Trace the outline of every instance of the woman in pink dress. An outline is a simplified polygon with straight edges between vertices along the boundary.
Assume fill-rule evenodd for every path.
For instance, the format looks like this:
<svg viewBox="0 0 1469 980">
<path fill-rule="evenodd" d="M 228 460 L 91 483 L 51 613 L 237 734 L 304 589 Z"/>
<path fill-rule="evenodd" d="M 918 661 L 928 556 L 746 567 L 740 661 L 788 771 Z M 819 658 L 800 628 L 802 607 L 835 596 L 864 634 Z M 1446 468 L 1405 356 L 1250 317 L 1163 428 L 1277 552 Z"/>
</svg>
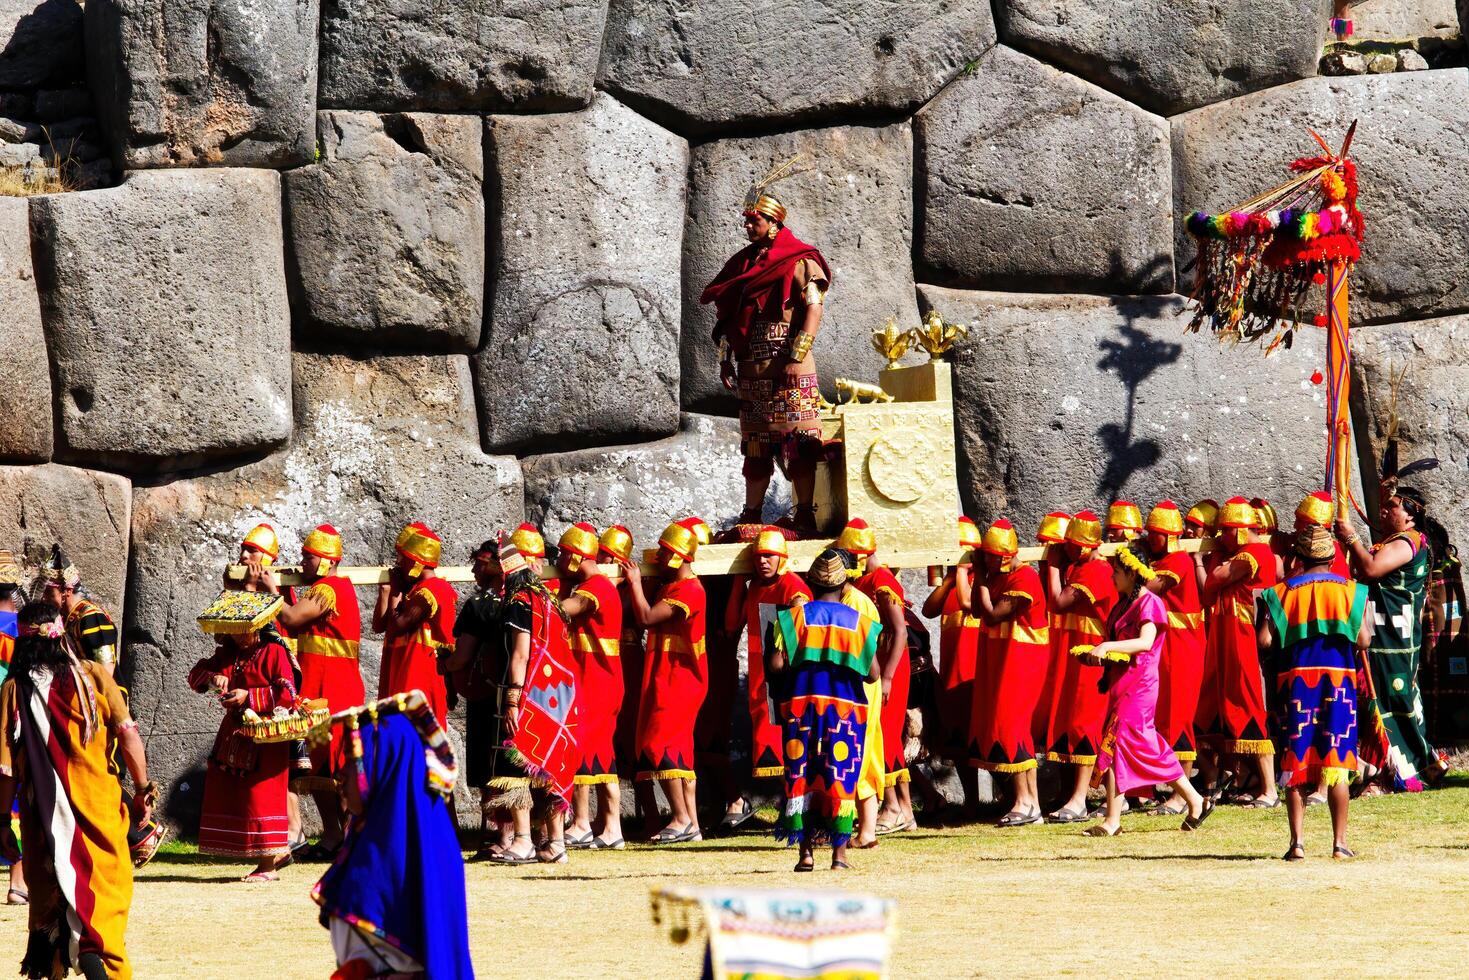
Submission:
<svg viewBox="0 0 1469 980">
<path fill-rule="evenodd" d="M 1125 794 L 1139 789 L 1150 790 L 1157 784 L 1169 784 L 1184 798 L 1189 811 L 1180 829 L 1187 831 L 1197 830 L 1214 808 L 1194 789 L 1168 743 L 1156 729 L 1155 720 L 1159 686 L 1159 665 L 1167 619 L 1166 605 L 1158 595 L 1143 587 L 1156 573 L 1124 545 L 1111 559 L 1119 600 L 1109 619 L 1107 640 L 1087 650 L 1081 647 L 1071 651 L 1089 662 L 1107 667 L 1101 683 L 1110 699 L 1093 784 L 1104 779 L 1107 795 L 1105 819 L 1084 832 L 1089 837 L 1111 837 L 1120 833 L 1121 802 Z"/>
</svg>

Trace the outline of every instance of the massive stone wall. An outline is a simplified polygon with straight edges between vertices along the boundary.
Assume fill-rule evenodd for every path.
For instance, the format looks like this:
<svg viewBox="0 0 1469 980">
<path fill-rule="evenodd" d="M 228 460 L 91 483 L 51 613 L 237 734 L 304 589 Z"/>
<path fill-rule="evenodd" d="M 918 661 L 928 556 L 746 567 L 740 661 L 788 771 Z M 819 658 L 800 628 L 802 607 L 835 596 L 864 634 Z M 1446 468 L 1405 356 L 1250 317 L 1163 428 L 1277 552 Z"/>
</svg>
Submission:
<svg viewBox="0 0 1469 980">
<path fill-rule="evenodd" d="M 530 517 L 555 534 L 574 519 L 627 523 L 646 544 L 669 517 L 730 518 L 742 502 L 732 401 L 718 385 L 701 287 L 741 242 L 737 206 L 749 179 L 800 150 L 809 162 L 780 188 L 794 232 L 822 247 L 836 272 L 818 355 L 824 374 L 871 378 L 880 364 L 865 337 L 891 315 L 907 327 L 929 308 L 971 326 L 953 358 L 964 505 L 978 519 L 1009 515 L 1028 533 L 1044 510 L 1104 506 L 1108 499 L 1264 493 L 1287 505 L 1317 483 L 1322 442 L 1321 339 L 1311 331 L 1273 361 L 1182 333 L 1193 250 L 1177 223 L 1187 209 L 1225 207 L 1315 148 L 1305 126 L 1338 140 L 1354 118 L 1369 242 L 1357 275 L 1356 412 L 1366 473 L 1389 427 L 1392 379 L 1407 364 L 1396 402 L 1403 456 L 1438 455 L 1444 467 L 1424 484 L 1453 535 L 1469 531 L 1457 508 L 1466 468 L 1464 377 L 1469 368 L 1466 168 L 1469 82 L 1456 32 L 1402 0 L 1365 0 L 1355 16 L 1379 35 L 1421 30 L 1435 69 L 1350 78 L 1317 77 L 1330 0 L 1231 3 L 974 0 L 680 4 L 658 0 L 466 0 L 460 4 L 354 0 L 0 0 L 0 164 L 43 157 L 38 127 L 47 120 L 88 143 L 118 186 L 0 203 L 0 331 L 10 363 L 0 444 L 0 543 L 34 563 L 58 539 L 125 626 L 125 678 L 176 815 L 191 810 L 214 719 L 181 678 L 208 646 L 193 624 L 242 532 L 262 518 L 278 526 L 289 557 L 320 520 L 342 527 L 351 563 L 384 561 L 400 524 L 419 518 L 442 530 L 452 563 L 496 529 Z M 377 647 L 369 643 L 364 668 L 372 688 Z"/>
</svg>

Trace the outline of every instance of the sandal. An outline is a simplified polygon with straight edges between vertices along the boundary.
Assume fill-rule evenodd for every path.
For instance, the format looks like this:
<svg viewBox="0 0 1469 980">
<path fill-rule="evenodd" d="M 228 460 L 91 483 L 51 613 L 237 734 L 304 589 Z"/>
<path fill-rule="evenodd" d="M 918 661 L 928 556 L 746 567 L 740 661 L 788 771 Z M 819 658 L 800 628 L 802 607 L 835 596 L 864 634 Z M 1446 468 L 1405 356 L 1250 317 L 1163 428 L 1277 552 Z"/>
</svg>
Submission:
<svg viewBox="0 0 1469 980">
<path fill-rule="evenodd" d="M 1273 801 L 1266 802 L 1262 797 L 1256 797 L 1248 803 L 1242 804 L 1243 808 L 1248 809 L 1271 809 L 1279 807 L 1280 803 L 1278 795 Z"/>
<path fill-rule="evenodd" d="M 694 824 L 686 824 L 682 831 L 678 831 L 671 828 L 666 828 L 650 838 L 648 844 L 667 844 L 691 841 L 695 837 Z"/>
<path fill-rule="evenodd" d="M 1120 825 L 1116 830 L 1108 831 L 1104 825 L 1099 824 L 1087 828 L 1081 832 L 1084 836 L 1096 838 L 1107 837 L 1114 837 L 1123 833 L 1123 829 Z"/>
<path fill-rule="evenodd" d="M 1205 799 L 1198 818 L 1187 816 L 1179 828 L 1184 831 L 1191 832 L 1199 829 L 1216 808 L 1213 800 Z"/>
<path fill-rule="evenodd" d="M 256 871 L 246 875 L 240 880 L 245 883 L 261 883 L 274 882 L 279 880 L 279 876 L 274 872 L 260 872 Z"/>
<path fill-rule="evenodd" d="M 595 837 L 587 847 L 591 850 L 624 850 L 626 845 L 624 839 L 620 837 L 614 840 L 609 841 L 599 837 Z"/>
<path fill-rule="evenodd" d="M 1163 804 L 1149 811 L 1150 815 L 1173 817 L 1187 815 L 1187 804 L 1180 804 L 1176 807 L 1171 804 Z"/>
<path fill-rule="evenodd" d="M 880 847 L 880 841 L 875 838 L 867 843 L 859 843 L 854 840 L 851 846 L 857 849 L 866 850 L 874 849 Z"/>
<path fill-rule="evenodd" d="M 1307 808 L 1321 805 L 1327 803 L 1327 798 L 1323 795 L 1312 793 L 1306 797 L 1304 803 Z"/>
<path fill-rule="evenodd" d="M 814 856 L 810 857 L 799 859 L 794 868 L 794 872 L 799 873 L 805 873 L 814 872 Z"/>
<path fill-rule="evenodd" d="M 8 892 L 6 905 L 19 906 L 29 905 L 29 900 L 28 891 L 17 888 L 10 888 Z"/>
<path fill-rule="evenodd" d="M 1216 804 L 1220 802 L 1233 786 L 1235 777 L 1234 773 L 1230 772 L 1225 774 L 1216 785 L 1213 791 L 1209 796 Z"/>
<path fill-rule="evenodd" d="M 1081 823 L 1091 819 L 1085 812 L 1079 812 L 1063 808 L 1053 812 L 1045 817 L 1046 823 L 1063 824 Z"/>
<path fill-rule="evenodd" d="M 294 854 L 295 860 L 305 863 L 330 863 L 335 860 L 340 844 L 335 847 L 329 847 L 319 842 L 309 846 Z"/>
<path fill-rule="evenodd" d="M 550 839 L 541 850 L 548 856 L 543 856 L 541 852 L 537 852 L 536 859 L 539 863 L 556 864 L 564 864 L 568 863 L 567 845 L 564 837 L 560 839 Z"/>
<path fill-rule="evenodd" d="M 595 838 L 595 834 L 590 829 L 582 836 L 578 837 L 572 836 L 568 836 L 564 838 L 564 844 L 567 849 L 587 849 L 591 847 L 592 843 Z"/>
<path fill-rule="evenodd" d="M 831 864 L 831 870 L 851 870 L 851 865 L 844 861 L 834 859 Z"/>
<path fill-rule="evenodd" d="M 1343 845 L 1334 845 L 1332 857 L 1336 860 L 1349 860 L 1356 857 L 1355 852 Z"/>
<path fill-rule="evenodd" d="M 1282 860 L 1289 862 L 1300 861 L 1305 860 L 1306 855 L 1303 843 L 1299 842 L 1292 842 L 1287 852 L 1283 855 Z"/>
<path fill-rule="evenodd" d="M 878 836 L 886 836 L 895 833 L 900 829 L 898 825 L 879 821 L 876 825 L 874 833 Z"/>
<path fill-rule="evenodd" d="M 999 828 L 1011 828 L 1030 825 L 1043 822 L 1044 819 L 1038 808 L 1033 810 L 1017 810 L 1005 815 L 996 823 Z"/>
<path fill-rule="evenodd" d="M 722 833 L 729 833 L 739 828 L 755 816 L 755 811 L 747 799 L 741 798 L 742 810 L 736 813 L 726 813 L 721 820 L 717 829 Z"/>
<path fill-rule="evenodd" d="M 512 849 L 514 840 L 530 839 L 530 834 L 515 833 L 512 839 L 512 844 L 490 855 L 489 859 L 490 863 L 505 865 L 522 865 L 538 863 L 539 859 L 534 851 L 528 855 L 518 855 Z"/>
</svg>

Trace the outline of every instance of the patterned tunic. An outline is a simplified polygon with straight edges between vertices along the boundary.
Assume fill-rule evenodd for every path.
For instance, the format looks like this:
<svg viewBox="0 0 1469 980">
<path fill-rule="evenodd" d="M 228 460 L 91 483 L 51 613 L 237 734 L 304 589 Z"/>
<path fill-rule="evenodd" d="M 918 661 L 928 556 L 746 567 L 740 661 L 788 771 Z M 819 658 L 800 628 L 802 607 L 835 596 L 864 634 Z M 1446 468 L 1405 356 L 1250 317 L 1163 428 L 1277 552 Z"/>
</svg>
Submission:
<svg viewBox="0 0 1469 980">
<path fill-rule="evenodd" d="M 1413 547 L 1413 556 L 1407 563 L 1368 586 L 1374 612 L 1372 645 L 1369 660 L 1376 700 L 1375 709 L 1389 739 L 1387 767 L 1399 789 L 1421 789 L 1421 775 L 1435 762 L 1435 754 L 1428 742 L 1418 678 L 1423 639 L 1422 614 L 1426 596 L 1431 552 L 1422 533 L 1412 530 L 1396 533 L 1373 547 L 1374 553 L 1393 540 L 1405 540 Z"/>
</svg>

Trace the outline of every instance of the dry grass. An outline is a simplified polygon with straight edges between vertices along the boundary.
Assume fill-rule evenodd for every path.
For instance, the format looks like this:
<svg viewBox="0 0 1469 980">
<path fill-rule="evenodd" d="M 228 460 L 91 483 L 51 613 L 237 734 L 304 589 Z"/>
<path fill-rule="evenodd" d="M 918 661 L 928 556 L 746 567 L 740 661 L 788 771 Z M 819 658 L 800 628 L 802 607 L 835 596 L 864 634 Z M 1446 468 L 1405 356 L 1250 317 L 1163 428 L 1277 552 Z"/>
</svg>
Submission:
<svg viewBox="0 0 1469 980">
<path fill-rule="evenodd" d="M 620 853 L 575 854 L 569 866 L 510 869 L 471 865 L 468 870 L 470 936 L 480 977 L 614 976 L 695 977 L 701 951 L 673 945 L 650 925 L 648 889 L 667 882 L 755 887 L 844 887 L 896 897 L 900 908 L 893 977 L 1110 975 L 1204 971 L 1212 976 L 1352 975 L 1461 975 L 1469 927 L 1469 779 L 1437 792 L 1354 803 L 1352 842 L 1362 856 L 1352 863 L 1330 861 L 1327 816 L 1321 807 L 1309 813 L 1307 862 L 1289 865 L 1278 860 L 1286 844 L 1284 811 L 1221 810 L 1199 835 L 1181 834 L 1167 818 L 1128 817 L 1121 838 L 1095 841 L 1064 827 L 924 831 L 887 839 L 879 850 L 855 855 L 855 872 L 794 877 L 794 855 L 757 834 L 675 850 L 634 849 Z M 333 966 L 327 934 L 317 924 L 307 891 L 319 868 L 288 868 L 277 885 L 251 886 L 233 883 L 245 867 L 214 864 L 176 848 L 140 873 L 128 939 L 138 977 L 220 977 L 267 973 L 274 979 L 325 977 Z M 15 937 L 25 913 L 4 908 L 0 919 Z M 18 959 L 19 937 L 8 945 Z"/>
<path fill-rule="evenodd" d="M 66 174 L 67 167 L 57 168 L 40 165 L 26 167 L 18 166 L 0 168 L 0 196 L 24 197 L 70 191 L 75 189 Z"/>
</svg>

